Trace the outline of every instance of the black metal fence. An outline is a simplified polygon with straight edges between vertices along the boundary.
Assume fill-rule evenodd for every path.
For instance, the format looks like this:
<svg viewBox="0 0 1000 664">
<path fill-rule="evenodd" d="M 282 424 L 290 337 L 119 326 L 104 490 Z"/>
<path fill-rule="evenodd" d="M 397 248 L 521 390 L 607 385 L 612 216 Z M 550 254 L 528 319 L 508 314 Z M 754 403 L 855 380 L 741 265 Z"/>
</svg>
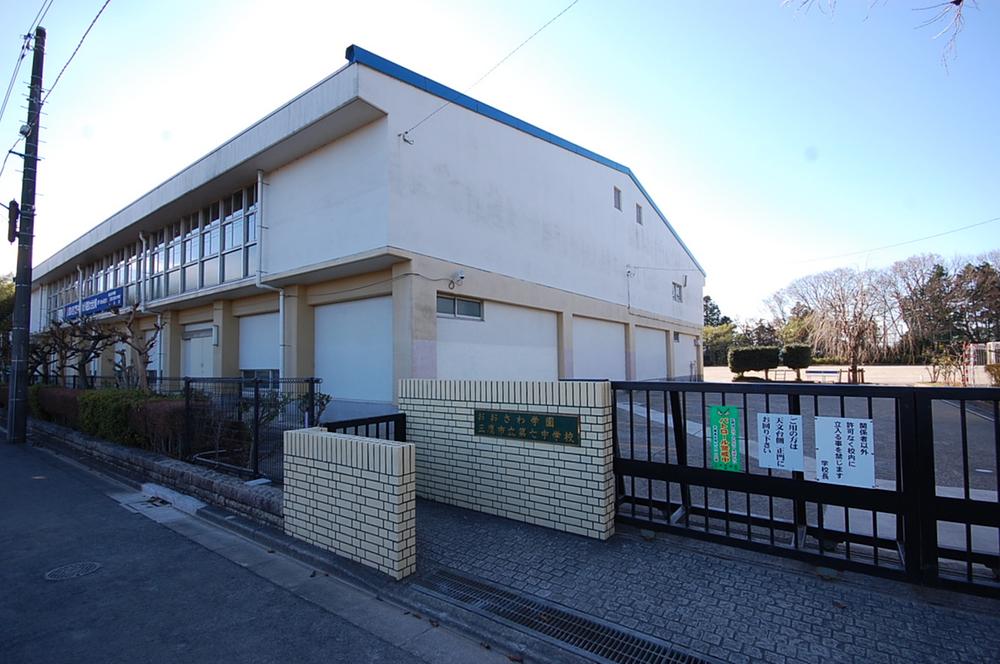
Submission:
<svg viewBox="0 0 1000 664">
<path fill-rule="evenodd" d="M 187 432 L 184 438 L 188 448 L 182 451 L 182 457 L 228 472 L 253 478 L 265 477 L 277 483 L 283 480 L 283 433 L 287 430 L 315 426 L 322 405 L 317 397 L 320 379 L 314 378 L 294 379 L 184 378 L 181 390 L 185 403 Z"/>
<path fill-rule="evenodd" d="M 646 527 L 681 533 L 824 564 L 991 594 L 1000 594 L 1000 504 L 998 500 L 1000 461 L 999 390 L 988 388 L 918 388 L 801 384 L 742 384 L 614 382 L 615 469 L 618 492 L 618 520 Z M 816 480 L 815 429 L 810 424 L 815 416 L 872 420 L 875 487 L 845 486 Z M 804 465 L 800 472 L 761 466 L 757 433 L 757 413 L 801 415 Z M 710 407 L 736 405 L 740 425 L 736 451 L 743 460 L 736 471 L 713 468 Z"/>
<path fill-rule="evenodd" d="M 347 434 L 402 442 L 406 442 L 406 414 L 398 413 L 373 417 L 342 420 L 323 423 L 329 432 Z"/>
</svg>

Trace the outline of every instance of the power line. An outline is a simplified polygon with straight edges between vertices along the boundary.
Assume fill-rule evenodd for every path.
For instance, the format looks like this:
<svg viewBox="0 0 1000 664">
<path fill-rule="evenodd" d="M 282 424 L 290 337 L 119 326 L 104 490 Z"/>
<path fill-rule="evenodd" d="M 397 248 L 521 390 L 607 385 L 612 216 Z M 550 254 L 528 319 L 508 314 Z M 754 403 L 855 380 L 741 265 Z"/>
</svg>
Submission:
<svg viewBox="0 0 1000 664">
<path fill-rule="evenodd" d="M 23 61 L 28 51 L 27 47 L 30 42 L 30 36 L 24 36 L 19 56 L 18 57 L 1 106 L 0 107 L 0 122 L 4 114 Z"/>
<path fill-rule="evenodd" d="M 529 36 L 494 65 L 484 74 L 465 90 L 464 94 L 469 92 L 510 58 L 518 51 L 540 33 L 557 20 L 579 2 L 579 0 L 574 0 Z M 409 129 L 399 135 L 406 140 L 409 132 L 413 131 L 446 107 L 452 104 L 452 100 L 448 100 L 414 125 Z"/>
<path fill-rule="evenodd" d="M 40 102 L 43 105 L 54 90 L 60 79 L 74 58 L 97 21 L 111 0 L 106 0 L 92 20 L 85 31 L 71 54 L 69 58 L 60 70 L 53 83 L 45 93 Z M 8 158 L 13 150 L 25 136 L 20 136 L 15 141 L 5 155 L 2 164 L 0 164 L 0 177 L 2 175 L 7 163 Z M 54 0 L 49 0 L 48 6 L 42 11 L 40 11 L 38 20 L 43 19 L 48 10 Z M 28 126 L 29 132 L 34 129 L 30 124 Z"/>
<path fill-rule="evenodd" d="M 801 261 L 793 261 L 792 264 L 797 264 L 822 261 L 857 256 L 883 250 L 912 244 L 944 236 L 973 228 L 1000 221 L 1000 217 L 995 217 L 990 219 L 923 237 L 855 252 L 810 259 Z"/>
<path fill-rule="evenodd" d="M 57 75 L 53 83 L 46 92 L 41 101 L 43 105 L 55 88 L 63 74 L 74 58 L 91 30 L 111 0 L 106 0 L 83 34 L 70 56 Z"/>
<path fill-rule="evenodd" d="M 0 107 L 0 120 L 1 122 L 6 109 L 22 63 L 28 51 L 35 27 L 44 19 L 54 0 L 43 0 L 36 15 L 23 38 L 19 55 L 1 106 Z"/>
</svg>

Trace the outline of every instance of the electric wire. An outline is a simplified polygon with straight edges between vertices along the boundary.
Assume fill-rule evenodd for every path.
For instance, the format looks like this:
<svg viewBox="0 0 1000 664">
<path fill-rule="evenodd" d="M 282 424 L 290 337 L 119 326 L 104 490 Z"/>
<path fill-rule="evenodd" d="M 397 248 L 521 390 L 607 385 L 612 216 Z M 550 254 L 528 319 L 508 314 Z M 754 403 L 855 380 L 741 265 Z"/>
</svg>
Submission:
<svg viewBox="0 0 1000 664">
<path fill-rule="evenodd" d="M 54 0 L 42 0 L 42 4 L 27 31 L 23 36 L 20 52 L 13 72 L 0 109 L 0 121 L 2 121 L 11 94 L 24 59 L 30 49 L 29 47 L 35 29 L 47 14 Z"/>
<path fill-rule="evenodd" d="M 70 56 L 57 75 L 52 85 L 47 90 L 40 100 L 40 107 L 45 105 L 44 104 L 55 88 L 64 73 L 74 58 L 97 21 L 110 2 L 112 0 L 105 0 L 105 1 L 92 20 L 78 42 Z M 8 158 L 20 141 L 24 139 L 23 135 L 18 137 L 4 156 L 3 162 L 0 165 L 0 178 L 6 166 Z M 47 13 L 49 8 L 54 0 L 49 0 L 48 6 L 40 15 L 39 22 Z M 28 124 L 28 130 L 29 132 L 35 128 Z"/>
<path fill-rule="evenodd" d="M 74 58 L 92 29 L 103 12 L 110 3 L 111 0 L 106 0 L 92 20 L 80 39 L 70 56 L 57 75 L 53 83 L 42 98 L 41 102 L 42 106 L 54 90 L 66 70 Z"/>
<path fill-rule="evenodd" d="M 882 250 L 904 246 L 940 237 L 996 222 L 1000 221 L 1000 217 L 995 217 L 986 220 L 926 236 L 901 242 L 881 246 L 864 250 L 829 256 L 813 258 L 805 260 L 789 262 L 791 264 L 798 264 L 816 262 L 863 255 Z"/>
<path fill-rule="evenodd" d="M 578 0 L 574 0 L 529 36 L 494 65 L 484 74 L 466 89 L 462 94 L 466 94 L 470 91 L 514 55 L 518 51 L 540 33 L 566 13 L 580 1 Z M 415 130 L 442 110 L 453 103 L 451 100 L 447 100 L 437 108 L 407 130 L 399 135 L 404 138 L 411 132 Z"/>
</svg>

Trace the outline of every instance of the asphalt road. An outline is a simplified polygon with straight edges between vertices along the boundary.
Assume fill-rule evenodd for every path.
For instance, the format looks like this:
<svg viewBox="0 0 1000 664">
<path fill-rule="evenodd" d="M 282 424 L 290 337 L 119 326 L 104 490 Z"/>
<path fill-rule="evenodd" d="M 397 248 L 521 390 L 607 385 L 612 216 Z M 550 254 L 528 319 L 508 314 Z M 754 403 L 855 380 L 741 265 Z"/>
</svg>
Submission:
<svg viewBox="0 0 1000 664">
<path fill-rule="evenodd" d="M 59 462 L 38 450 L 0 443 L 0 661 L 20 664 L 73 662 L 131 663 L 222 662 L 417 662 L 421 659 L 269 581 L 109 498 L 109 483 Z M 90 575 L 59 581 L 45 580 L 45 573 L 60 566 L 81 561 L 100 562 L 101 568 Z"/>
</svg>

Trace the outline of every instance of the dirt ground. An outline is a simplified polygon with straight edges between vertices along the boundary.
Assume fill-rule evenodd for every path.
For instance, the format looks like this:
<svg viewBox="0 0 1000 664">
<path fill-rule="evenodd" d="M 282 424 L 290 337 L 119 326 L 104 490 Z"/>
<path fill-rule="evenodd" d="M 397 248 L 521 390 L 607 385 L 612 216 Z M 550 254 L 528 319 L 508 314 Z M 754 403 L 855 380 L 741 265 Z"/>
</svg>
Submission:
<svg viewBox="0 0 1000 664">
<path fill-rule="evenodd" d="M 872 366 L 864 366 L 864 379 L 867 384 L 901 385 L 930 384 L 928 367 L 919 365 L 903 366 Z M 727 367 L 704 367 L 704 378 L 705 382 L 731 382 L 734 375 Z M 980 366 L 970 373 L 969 386 L 989 386 L 990 382 L 984 368 Z M 808 377 L 803 370 L 802 380 L 811 380 L 815 382 L 838 382 L 834 376 L 822 376 Z M 811 370 L 845 370 L 843 375 L 846 381 L 846 365 L 811 366 Z M 783 369 L 788 373 L 784 376 L 771 374 L 771 378 L 794 380 L 794 371 Z M 763 372 L 746 372 L 748 376 L 763 377 Z"/>
</svg>

